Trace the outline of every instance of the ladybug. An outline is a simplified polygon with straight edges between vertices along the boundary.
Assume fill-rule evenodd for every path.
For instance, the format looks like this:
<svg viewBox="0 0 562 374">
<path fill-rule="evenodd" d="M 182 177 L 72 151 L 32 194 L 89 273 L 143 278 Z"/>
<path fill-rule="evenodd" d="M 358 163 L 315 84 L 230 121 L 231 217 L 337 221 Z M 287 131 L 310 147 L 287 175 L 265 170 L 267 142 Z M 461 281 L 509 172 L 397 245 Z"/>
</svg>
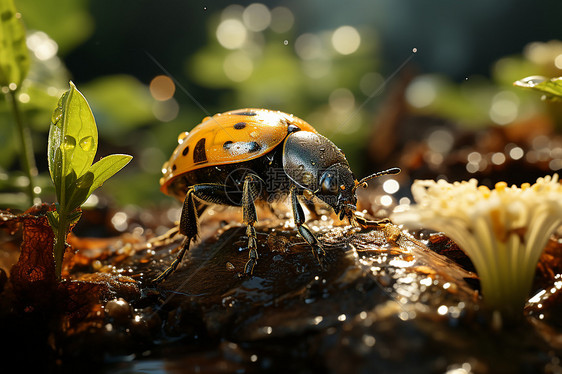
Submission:
<svg viewBox="0 0 562 374">
<path fill-rule="evenodd" d="M 377 226 L 388 221 L 370 221 L 356 215 L 356 189 L 361 186 L 365 187 L 368 180 L 382 175 L 399 173 L 401 169 L 393 168 L 372 174 L 358 181 L 354 176 L 344 155 L 338 147 L 303 120 L 287 113 L 263 109 L 239 109 L 207 117 L 189 133 L 185 132 L 179 135 L 177 147 L 169 160 L 163 166 L 163 175 L 160 181 L 161 191 L 184 201 L 178 231 L 186 237 L 176 258 L 167 269 L 152 282 L 158 283 L 164 280 L 176 269 L 190 245 L 198 237 L 198 218 L 208 204 L 219 204 L 242 207 L 248 241 L 249 257 L 244 270 L 245 274 L 251 275 L 258 259 L 256 231 L 254 227 L 257 220 L 255 203 L 259 201 L 271 202 L 289 194 L 295 222 L 299 233 L 311 247 L 320 265 L 324 267 L 325 250 L 305 222 L 305 215 L 298 197 L 302 196 L 307 203 L 315 196 L 328 204 L 341 219 L 347 218 L 352 225 L 367 227 Z"/>
</svg>

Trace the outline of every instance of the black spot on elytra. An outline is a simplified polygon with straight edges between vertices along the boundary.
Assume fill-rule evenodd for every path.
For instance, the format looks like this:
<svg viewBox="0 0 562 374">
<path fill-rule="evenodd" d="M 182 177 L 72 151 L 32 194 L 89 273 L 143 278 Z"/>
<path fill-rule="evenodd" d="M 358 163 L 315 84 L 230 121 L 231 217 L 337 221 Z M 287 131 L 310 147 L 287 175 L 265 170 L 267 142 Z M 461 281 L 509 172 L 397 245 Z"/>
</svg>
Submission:
<svg viewBox="0 0 562 374">
<path fill-rule="evenodd" d="M 233 142 L 231 141 L 227 141 L 223 144 L 223 148 L 226 150 L 230 149 L 231 146 Z"/>
<path fill-rule="evenodd" d="M 244 116 L 254 116 L 258 114 L 255 112 L 250 111 L 246 111 L 244 112 L 236 112 L 232 113 L 232 114 Z"/>
<path fill-rule="evenodd" d="M 244 122 L 239 122 L 234 125 L 234 129 L 241 130 L 239 129 L 244 129 L 246 127 L 246 123 Z"/>
<path fill-rule="evenodd" d="M 186 156 L 188 154 L 189 150 L 189 146 L 187 146 L 183 149 L 182 154 L 184 156 Z"/>
<path fill-rule="evenodd" d="M 297 126 L 293 124 L 289 124 L 288 127 L 288 133 L 291 133 L 302 130 Z"/>
<path fill-rule="evenodd" d="M 174 171 L 178 168 L 177 167 L 175 163 L 172 167 L 172 171 Z"/>
<path fill-rule="evenodd" d="M 206 162 L 207 160 L 206 152 L 205 147 L 206 138 L 201 138 L 196 144 L 193 153 L 193 159 L 194 163 L 199 163 Z"/>
<path fill-rule="evenodd" d="M 261 148 L 261 146 L 256 142 L 251 142 L 249 143 L 248 152 L 251 153 L 256 152 L 260 150 Z"/>
</svg>

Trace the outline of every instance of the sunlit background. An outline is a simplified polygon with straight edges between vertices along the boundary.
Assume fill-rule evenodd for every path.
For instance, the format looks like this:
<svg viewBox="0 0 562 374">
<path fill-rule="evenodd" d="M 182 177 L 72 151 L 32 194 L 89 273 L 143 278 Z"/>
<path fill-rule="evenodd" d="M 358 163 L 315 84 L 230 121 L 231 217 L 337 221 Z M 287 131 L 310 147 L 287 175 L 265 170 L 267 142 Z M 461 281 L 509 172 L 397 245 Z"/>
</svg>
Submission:
<svg viewBox="0 0 562 374">
<path fill-rule="evenodd" d="M 562 169 L 562 141 L 555 135 L 560 127 L 561 104 L 542 102 L 539 94 L 513 87 L 512 82 L 530 75 L 562 76 L 562 32 L 559 21 L 562 5 L 559 1 L 478 1 L 464 2 L 407 0 L 399 1 L 270 1 L 266 3 L 206 1 L 15 0 L 28 30 L 27 41 L 33 60 L 31 71 L 18 96 L 32 130 L 36 159 L 41 177 L 37 191 L 44 200 L 53 201 L 46 161 L 47 134 L 53 107 L 71 79 L 89 100 L 100 132 L 98 157 L 112 153 L 134 154 L 134 161 L 110 181 L 89 200 L 90 205 L 102 200 L 120 206 L 137 205 L 149 208 L 169 199 L 160 193 L 158 184 L 161 168 L 177 144 L 177 135 L 194 127 L 207 115 L 242 107 L 261 107 L 293 113 L 309 122 L 343 149 L 358 177 L 388 166 L 401 166 L 409 177 L 490 178 L 491 174 L 510 179 L 511 163 L 524 160 L 529 169 L 519 168 L 515 182 Z M 16 206 L 26 198 L 18 191 L 25 183 L 19 159 L 19 141 L 4 100 L 0 104 L 0 168 L 1 206 Z M 407 190 L 409 180 L 390 179 L 380 186 L 389 195 L 376 202 L 386 207 L 402 197 L 397 192 Z"/>
</svg>

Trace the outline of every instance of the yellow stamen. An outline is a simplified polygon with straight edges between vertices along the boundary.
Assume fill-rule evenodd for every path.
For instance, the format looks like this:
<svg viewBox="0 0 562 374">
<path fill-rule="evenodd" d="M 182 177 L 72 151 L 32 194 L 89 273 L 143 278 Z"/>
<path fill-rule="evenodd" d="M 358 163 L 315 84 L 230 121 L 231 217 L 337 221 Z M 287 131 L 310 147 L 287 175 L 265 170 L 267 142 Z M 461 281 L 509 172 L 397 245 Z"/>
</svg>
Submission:
<svg viewBox="0 0 562 374">
<path fill-rule="evenodd" d="M 495 184 L 495 189 L 499 192 L 503 192 L 507 187 L 507 183 L 503 181 L 502 181 Z"/>
<path fill-rule="evenodd" d="M 481 185 L 481 186 L 478 187 L 478 189 L 484 198 L 489 198 L 491 193 L 490 189 L 486 186 Z"/>
</svg>

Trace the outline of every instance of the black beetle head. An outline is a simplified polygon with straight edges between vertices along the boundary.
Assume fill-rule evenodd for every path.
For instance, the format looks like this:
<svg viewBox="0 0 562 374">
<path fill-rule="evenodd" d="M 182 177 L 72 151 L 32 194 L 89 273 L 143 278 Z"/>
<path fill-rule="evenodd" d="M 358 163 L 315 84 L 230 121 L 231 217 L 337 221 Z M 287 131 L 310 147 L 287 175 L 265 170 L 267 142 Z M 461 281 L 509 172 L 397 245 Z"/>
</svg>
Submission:
<svg viewBox="0 0 562 374">
<path fill-rule="evenodd" d="M 356 210 L 356 206 L 357 200 L 355 194 L 355 189 L 356 181 L 351 170 L 347 164 L 335 164 L 324 170 L 320 176 L 318 189 L 314 191 L 315 195 L 333 208 L 336 214 L 339 214 L 341 218 L 348 216 Z"/>
<path fill-rule="evenodd" d="M 311 192 L 332 207 L 342 220 L 345 216 L 353 220 L 357 202 L 356 189 L 360 186 L 365 187 L 368 180 L 386 174 L 397 174 L 401 169 L 394 168 L 376 173 L 357 181 L 354 176 L 344 155 L 328 138 L 316 133 L 305 131 L 297 131 L 288 135 L 283 146 L 283 167 L 287 176 L 300 188 Z"/>
<path fill-rule="evenodd" d="M 357 187 L 367 187 L 367 181 L 380 176 L 390 174 L 399 174 L 400 168 L 392 168 L 372 174 L 358 181 L 354 177 L 348 165 L 337 164 L 326 169 L 320 178 L 320 187 L 315 193 L 318 197 L 330 205 L 341 220 L 346 216 L 351 222 L 355 214 L 357 201 L 356 194 Z"/>
</svg>

